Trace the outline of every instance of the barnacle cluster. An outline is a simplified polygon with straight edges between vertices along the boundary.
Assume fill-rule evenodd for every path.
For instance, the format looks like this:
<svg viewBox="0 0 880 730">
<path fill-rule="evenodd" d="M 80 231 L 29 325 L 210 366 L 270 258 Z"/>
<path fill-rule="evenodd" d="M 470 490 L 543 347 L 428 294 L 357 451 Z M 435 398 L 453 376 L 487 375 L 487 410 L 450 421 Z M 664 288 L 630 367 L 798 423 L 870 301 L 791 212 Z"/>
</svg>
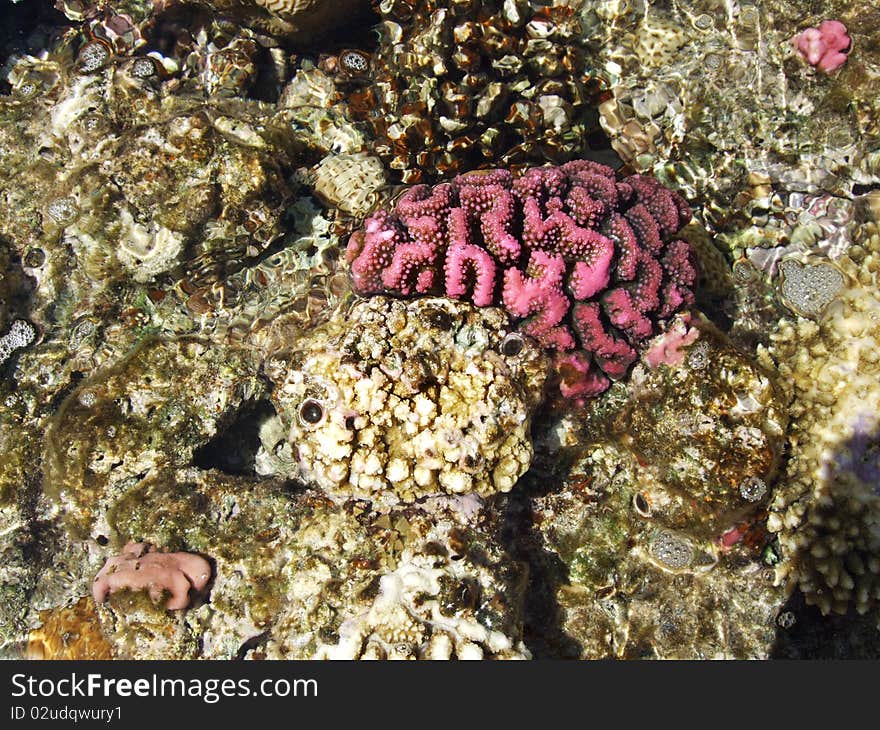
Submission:
<svg viewBox="0 0 880 730">
<path fill-rule="evenodd" d="M 803 265 L 793 258 L 782 260 L 779 266 L 780 280 L 780 295 L 786 306 L 800 315 L 813 318 L 818 318 L 845 286 L 844 274 L 832 264 L 826 262 Z"/>
<path fill-rule="evenodd" d="M 0 339 L 0 365 L 4 364 L 7 359 L 16 351 L 28 346 L 33 342 L 36 337 L 36 331 L 33 326 L 25 320 L 18 319 L 13 322 L 8 330 Z"/>
<path fill-rule="evenodd" d="M 435 0 L 384 0 L 378 4 L 380 41 L 369 72 L 371 83 L 348 94 L 352 114 L 366 122 L 376 140 L 375 151 L 398 180 L 405 182 L 431 181 L 482 166 L 516 166 L 531 162 L 564 162 L 583 155 L 596 131 L 595 100 L 602 83 L 588 65 L 584 32 L 577 10 L 567 4 L 520 0 L 446 3 Z"/>
</svg>

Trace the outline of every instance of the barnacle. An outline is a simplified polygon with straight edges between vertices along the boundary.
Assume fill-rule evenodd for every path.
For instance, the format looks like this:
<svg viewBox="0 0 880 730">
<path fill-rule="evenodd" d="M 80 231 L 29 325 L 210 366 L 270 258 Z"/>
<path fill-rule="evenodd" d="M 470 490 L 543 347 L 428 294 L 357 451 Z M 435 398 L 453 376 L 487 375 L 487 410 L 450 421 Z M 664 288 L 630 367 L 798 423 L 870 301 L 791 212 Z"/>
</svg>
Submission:
<svg viewBox="0 0 880 730">
<path fill-rule="evenodd" d="M 431 0 L 380 2 L 380 46 L 371 59 L 370 87 L 350 95 L 352 113 L 368 125 L 379 142 L 374 150 L 398 179 L 407 182 L 431 181 L 468 169 L 489 165 L 520 166 L 530 161 L 563 162 L 582 155 L 588 149 L 591 136 L 598 130 L 593 104 L 604 82 L 588 67 L 582 28 L 574 8 L 533 2 L 459 2 L 451 6 Z"/>
<path fill-rule="evenodd" d="M 13 322 L 7 332 L 0 339 L 0 365 L 3 365 L 8 358 L 15 352 L 28 346 L 36 339 L 37 333 L 33 325 L 26 320 L 18 319 Z"/>
</svg>

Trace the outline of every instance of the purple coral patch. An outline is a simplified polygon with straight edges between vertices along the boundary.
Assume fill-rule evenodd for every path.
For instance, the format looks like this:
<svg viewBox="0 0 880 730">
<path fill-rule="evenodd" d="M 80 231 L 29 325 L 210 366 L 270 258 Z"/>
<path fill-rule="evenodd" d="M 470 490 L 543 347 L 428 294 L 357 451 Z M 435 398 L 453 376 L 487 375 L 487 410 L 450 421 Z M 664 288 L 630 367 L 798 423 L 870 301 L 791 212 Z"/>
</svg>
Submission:
<svg viewBox="0 0 880 730">
<path fill-rule="evenodd" d="M 393 211 L 377 211 L 351 238 L 345 255 L 351 266 L 354 291 L 365 296 L 380 293 L 404 296 L 435 294 L 470 301 L 479 306 L 498 305 L 521 321 L 520 328 L 547 348 L 562 353 L 556 360 L 566 373 L 562 388 L 570 394 L 594 395 L 608 387 L 610 379 L 621 378 L 637 357 L 635 348 L 658 331 L 656 324 L 692 302 L 697 273 L 690 244 L 672 237 L 692 216 L 684 199 L 649 176 L 636 175 L 618 180 L 612 168 L 580 159 L 560 166 L 532 167 L 517 178 L 504 169 L 468 173 L 435 187 L 415 186 L 402 196 Z"/>
</svg>

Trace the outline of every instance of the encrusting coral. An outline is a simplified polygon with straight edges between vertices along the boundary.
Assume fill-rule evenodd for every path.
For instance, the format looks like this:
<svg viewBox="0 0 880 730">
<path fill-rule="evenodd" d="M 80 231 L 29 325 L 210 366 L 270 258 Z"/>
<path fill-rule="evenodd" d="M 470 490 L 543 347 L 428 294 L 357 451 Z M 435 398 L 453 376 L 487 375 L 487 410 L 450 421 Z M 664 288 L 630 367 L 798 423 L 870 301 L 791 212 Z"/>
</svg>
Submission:
<svg viewBox="0 0 880 730">
<path fill-rule="evenodd" d="M 8 331 L 0 339 L 0 365 L 3 365 L 8 358 L 15 352 L 28 346 L 34 341 L 37 335 L 35 328 L 28 321 L 19 319 L 12 322 Z"/>
<path fill-rule="evenodd" d="M 167 610 L 185 609 L 190 605 L 190 591 L 200 592 L 205 588 L 211 576 L 211 567 L 207 560 L 196 554 L 177 552 L 169 553 L 156 551 L 155 547 L 143 543 L 127 542 L 119 556 L 110 557 L 94 579 L 92 593 L 95 603 L 102 604 L 110 594 L 123 590 L 137 591 L 146 590 L 153 601 L 158 603 L 166 592 L 171 593 L 166 605 Z"/>
<path fill-rule="evenodd" d="M 657 331 L 657 323 L 692 302 L 697 273 L 691 245 L 673 237 L 692 215 L 684 200 L 649 177 L 635 175 L 618 180 L 612 168 L 580 159 L 557 167 L 533 167 L 516 178 L 506 169 L 471 172 L 435 186 L 415 185 L 399 199 L 393 211 L 381 210 L 367 219 L 363 228 L 352 235 L 345 255 L 351 264 L 354 291 L 365 296 L 385 292 L 401 296 L 441 294 L 482 306 L 500 305 L 513 317 L 523 321 L 519 330 L 556 352 L 563 396 L 592 396 L 606 390 L 611 380 L 623 377 L 638 355 L 634 348 Z"/>
</svg>

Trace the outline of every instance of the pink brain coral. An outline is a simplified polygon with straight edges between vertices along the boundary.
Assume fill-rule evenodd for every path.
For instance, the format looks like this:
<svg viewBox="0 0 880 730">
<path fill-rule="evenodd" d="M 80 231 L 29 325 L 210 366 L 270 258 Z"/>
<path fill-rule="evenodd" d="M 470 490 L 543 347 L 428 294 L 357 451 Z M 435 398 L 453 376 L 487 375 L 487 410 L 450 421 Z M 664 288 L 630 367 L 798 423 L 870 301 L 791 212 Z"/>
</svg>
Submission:
<svg viewBox="0 0 880 730">
<path fill-rule="evenodd" d="M 581 159 L 563 165 L 531 168 L 518 177 L 503 169 L 471 172 L 435 186 L 417 185 L 407 191 L 392 210 L 382 210 L 369 217 L 351 237 L 346 252 L 355 292 L 364 295 L 384 293 L 400 296 L 443 295 L 472 302 L 478 306 L 500 306 L 521 322 L 520 329 L 554 352 L 563 395 L 589 397 L 605 390 L 613 379 L 622 377 L 637 357 L 635 347 L 655 333 L 658 322 L 691 303 L 697 273 L 690 244 L 673 237 L 692 215 L 683 197 L 641 174 L 619 179 L 610 167 Z"/>
<path fill-rule="evenodd" d="M 125 589 L 134 591 L 147 590 L 152 600 L 158 603 L 165 591 L 171 593 L 166 608 L 172 610 L 188 608 L 190 602 L 189 595 L 191 589 L 202 591 L 211 577 L 211 565 L 199 555 L 188 553 L 160 553 L 146 543 L 127 542 L 120 555 L 109 558 L 94 580 L 92 591 L 95 603 L 103 603 L 109 594 Z"/>
</svg>

